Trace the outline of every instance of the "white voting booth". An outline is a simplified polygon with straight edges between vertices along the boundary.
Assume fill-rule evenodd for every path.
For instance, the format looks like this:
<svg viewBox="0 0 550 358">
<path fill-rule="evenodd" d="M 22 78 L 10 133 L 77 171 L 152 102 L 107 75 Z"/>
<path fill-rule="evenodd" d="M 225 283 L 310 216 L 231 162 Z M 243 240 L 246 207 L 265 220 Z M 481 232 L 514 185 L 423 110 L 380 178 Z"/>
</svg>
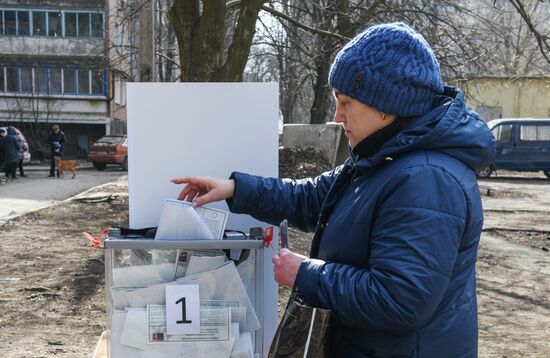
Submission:
<svg viewBox="0 0 550 358">
<path fill-rule="evenodd" d="M 129 202 L 130 228 L 154 227 L 158 225 L 161 212 L 166 199 L 176 199 L 183 186 L 170 183 L 170 179 L 185 176 L 211 176 L 227 178 L 232 171 L 241 171 L 266 176 L 278 176 L 278 86 L 274 83 L 129 83 L 127 91 L 128 115 Z M 261 326 L 252 337 L 255 353 L 266 358 L 277 324 L 277 286 L 274 280 L 271 258 L 277 251 L 277 242 L 273 239 L 274 248 L 263 248 L 262 242 L 232 243 L 232 248 L 243 248 L 250 249 L 252 259 L 247 273 L 239 272 L 246 289 L 253 292 L 250 302 L 257 314 L 258 320 L 249 318 L 241 324 L 254 327 Z M 252 226 L 266 228 L 268 224 L 259 222 L 246 215 L 229 214 L 226 228 L 247 233 Z M 144 309 L 126 309 L 124 322 L 116 322 L 116 314 L 110 316 L 110 325 L 122 325 L 123 332 L 131 332 L 132 324 L 147 319 Z M 220 240 L 202 240 L 209 241 L 206 248 L 201 242 L 186 246 L 185 249 L 231 249 Z M 162 248 L 182 249 L 181 243 L 164 241 Z M 106 265 L 115 267 L 117 258 L 106 252 Z M 225 201 L 207 205 L 228 212 Z M 110 273 L 106 280 L 108 291 L 113 285 L 114 276 Z M 147 307 L 150 321 L 156 306 Z M 113 250 L 133 245 L 122 243 L 127 246 L 105 246 Z M 133 334 L 127 334 L 126 341 L 138 340 Z M 176 350 L 186 346 L 179 342 L 172 347 Z M 111 305 L 115 293 L 109 297 Z M 135 353 L 130 347 L 127 354 Z M 134 342 L 135 346 L 139 347 L 140 342 Z M 132 266 L 123 270 L 134 270 Z M 228 283 L 231 288 L 236 284 Z M 203 313 L 201 301 L 201 318 Z M 179 353 L 178 357 L 187 355 Z"/>
</svg>

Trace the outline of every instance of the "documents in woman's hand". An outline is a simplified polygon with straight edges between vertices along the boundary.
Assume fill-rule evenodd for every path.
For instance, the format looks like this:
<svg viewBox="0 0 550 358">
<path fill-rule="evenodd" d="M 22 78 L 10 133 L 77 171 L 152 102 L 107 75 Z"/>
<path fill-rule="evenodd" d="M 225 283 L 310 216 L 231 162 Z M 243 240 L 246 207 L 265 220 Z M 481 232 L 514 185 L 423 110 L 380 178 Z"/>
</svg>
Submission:
<svg viewBox="0 0 550 358">
<path fill-rule="evenodd" d="M 188 202 L 169 199 L 164 203 L 155 237 L 156 240 L 222 240 L 228 217 L 228 212 L 212 208 L 202 207 L 195 208 Z"/>
</svg>

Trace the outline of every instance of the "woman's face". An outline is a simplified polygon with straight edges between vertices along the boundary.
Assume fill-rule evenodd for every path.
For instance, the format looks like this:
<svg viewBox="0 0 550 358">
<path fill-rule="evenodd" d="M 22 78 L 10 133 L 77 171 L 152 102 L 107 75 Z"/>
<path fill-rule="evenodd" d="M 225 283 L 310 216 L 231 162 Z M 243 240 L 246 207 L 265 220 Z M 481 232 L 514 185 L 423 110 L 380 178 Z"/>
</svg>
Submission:
<svg viewBox="0 0 550 358">
<path fill-rule="evenodd" d="M 395 115 L 385 114 L 350 97 L 334 91 L 334 95 L 336 99 L 336 109 L 334 117 L 334 121 L 343 125 L 346 137 L 348 138 L 350 146 L 353 148 L 364 139 L 380 129 L 392 123 L 396 117 Z"/>
</svg>

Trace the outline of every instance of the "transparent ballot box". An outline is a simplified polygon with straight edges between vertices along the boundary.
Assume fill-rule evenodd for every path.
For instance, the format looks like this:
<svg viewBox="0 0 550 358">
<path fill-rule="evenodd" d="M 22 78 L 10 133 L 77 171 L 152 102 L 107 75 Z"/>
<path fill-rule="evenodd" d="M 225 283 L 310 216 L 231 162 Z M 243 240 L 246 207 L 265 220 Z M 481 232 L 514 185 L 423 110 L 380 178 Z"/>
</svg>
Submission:
<svg viewBox="0 0 550 358">
<path fill-rule="evenodd" d="M 165 241 L 142 239 L 109 238 L 104 242 L 105 256 L 108 330 L 107 349 L 109 358 L 144 358 L 209 357 L 248 358 L 263 357 L 266 349 L 263 345 L 263 313 L 262 306 L 264 289 L 262 256 L 264 244 L 263 240 L 191 240 Z"/>
</svg>

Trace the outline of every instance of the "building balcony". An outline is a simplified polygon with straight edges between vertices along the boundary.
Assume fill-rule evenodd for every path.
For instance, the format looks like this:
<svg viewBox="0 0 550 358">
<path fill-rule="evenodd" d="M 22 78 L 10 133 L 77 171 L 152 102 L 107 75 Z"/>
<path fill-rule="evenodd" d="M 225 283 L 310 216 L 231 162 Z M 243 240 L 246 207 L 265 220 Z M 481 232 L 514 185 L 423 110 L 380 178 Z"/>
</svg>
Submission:
<svg viewBox="0 0 550 358">
<path fill-rule="evenodd" d="M 54 57 L 58 56 L 85 57 L 99 57 L 104 55 L 104 38 L 61 38 L 39 37 L 11 36 L 0 36 L 0 53 L 5 56 L 9 55 L 18 56 L 27 56 Z"/>
</svg>

